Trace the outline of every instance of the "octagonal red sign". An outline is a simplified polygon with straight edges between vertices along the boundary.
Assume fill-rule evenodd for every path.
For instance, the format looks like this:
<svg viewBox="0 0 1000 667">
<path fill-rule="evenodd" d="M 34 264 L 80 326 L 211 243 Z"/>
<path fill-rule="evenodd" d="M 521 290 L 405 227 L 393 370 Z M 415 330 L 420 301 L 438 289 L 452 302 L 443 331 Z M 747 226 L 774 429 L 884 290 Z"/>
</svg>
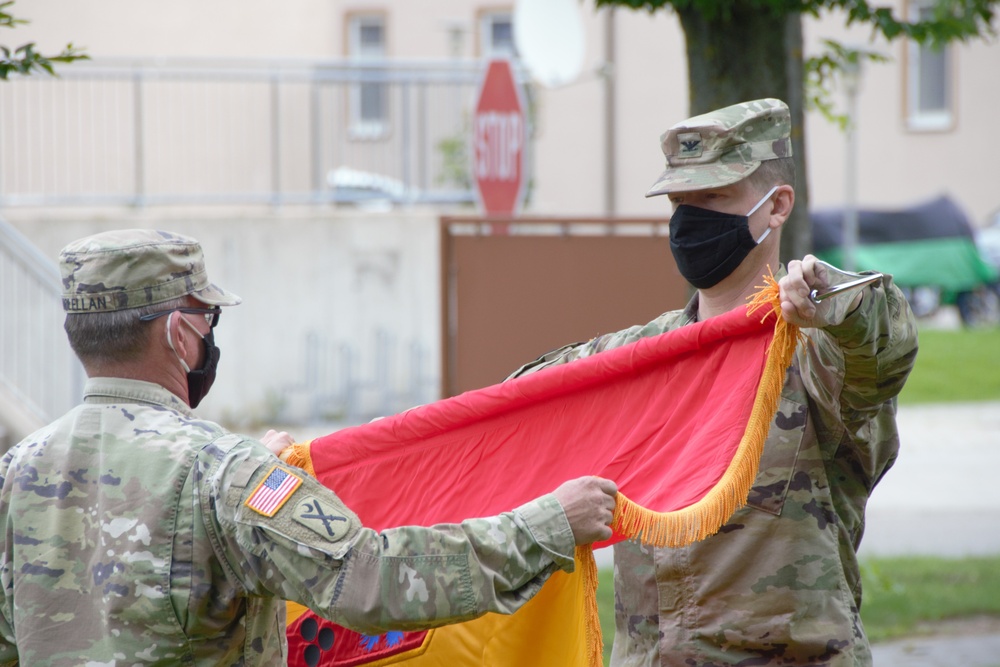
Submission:
<svg viewBox="0 0 1000 667">
<path fill-rule="evenodd" d="M 503 59 L 489 61 L 481 86 L 474 111 L 472 126 L 471 168 L 478 200 L 483 214 L 495 216 L 512 216 L 517 214 L 523 199 L 525 182 L 525 150 L 527 137 L 525 111 L 519 86 L 516 82 L 510 62 Z"/>
</svg>

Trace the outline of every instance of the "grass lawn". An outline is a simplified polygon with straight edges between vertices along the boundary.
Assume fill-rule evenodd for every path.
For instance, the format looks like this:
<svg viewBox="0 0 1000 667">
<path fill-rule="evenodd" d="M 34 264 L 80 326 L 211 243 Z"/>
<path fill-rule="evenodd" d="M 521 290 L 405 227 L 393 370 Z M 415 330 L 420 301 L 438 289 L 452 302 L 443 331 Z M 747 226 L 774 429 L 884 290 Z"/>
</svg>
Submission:
<svg viewBox="0 0 1000 667">
<path fill-rule="evenodd" d="M 913 634 L 922 623 L 981 615 L 1000 616 L 1000 556 L 954 559 L 914 556 L 872 559 L 866 560 L 862 566 L 863 593 L 862 618 L 870 640 L 877 641 Z"/>
<path fill-rule="evenodd" d="M 951 559 L 921 556 L 866 559 L 862 564 L 863 595 L 862 618 L 868 637 L 875 642 L 916 634 L 922 626 L 932 622 L 978 616 L 1000 616 L 1000 555 L 993 557 Z M 609 664 L 611 644 L 614 636 L 613 572 L 609 567 L 599 571 L 598 603 L 605 647 L 604 664 Z"/>
<path fill-rule="evenodd" d="M 908 404 L 1000 400 L 1000 326 L 988 329 L 952 330 L 920 329 L 919 334 L 919 349 L 915 366 L 900 395 L 900 404 Z"/>
</svg>

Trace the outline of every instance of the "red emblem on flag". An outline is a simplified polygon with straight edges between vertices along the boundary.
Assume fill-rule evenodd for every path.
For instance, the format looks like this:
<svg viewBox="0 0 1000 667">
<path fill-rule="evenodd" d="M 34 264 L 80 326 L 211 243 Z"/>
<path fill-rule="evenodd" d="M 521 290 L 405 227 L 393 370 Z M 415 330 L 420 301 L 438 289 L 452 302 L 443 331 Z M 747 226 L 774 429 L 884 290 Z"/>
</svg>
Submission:
<svg viewBox="0 0 1000 667">
<path fill-rule="evenodd" d="M 280 467 L 275 466 L 247 499 L 244 504 L 251 509 L 267 517 L 273 516 L 291 496 L 302 483 L 302 479 Z"/>
</svg>

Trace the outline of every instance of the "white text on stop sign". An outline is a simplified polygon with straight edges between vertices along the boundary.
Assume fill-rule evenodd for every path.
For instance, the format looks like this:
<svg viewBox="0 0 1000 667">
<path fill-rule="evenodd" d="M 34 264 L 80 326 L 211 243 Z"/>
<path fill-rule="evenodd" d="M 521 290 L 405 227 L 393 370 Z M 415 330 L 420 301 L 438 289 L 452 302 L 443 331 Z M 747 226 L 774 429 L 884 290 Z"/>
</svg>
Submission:
<svg viewBox="0 0 1000 667">
<path fill-rule="evenodd" d="M 489 111 L 476 116 L 474 132 L 476 149 L 475 169 L 477 180 L 506 181 L 516 181 L 518 177 L 519 157 L 522 140 L 522 122 L 520 114 L 516 112 Z"/>
</svg>

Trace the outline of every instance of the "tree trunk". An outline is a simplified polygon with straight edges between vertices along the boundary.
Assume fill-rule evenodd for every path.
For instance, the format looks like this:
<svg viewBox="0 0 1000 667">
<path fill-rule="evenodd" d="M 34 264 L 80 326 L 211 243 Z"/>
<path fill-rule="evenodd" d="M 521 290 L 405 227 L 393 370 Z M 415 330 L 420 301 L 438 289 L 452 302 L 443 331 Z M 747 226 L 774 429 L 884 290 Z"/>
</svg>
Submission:
<svg viewBox="0 0 1000 667">
<path fill-rule="evenodd" d="M 789 105 L 792 122 L 792 148 L 796 163 L 796 204 L 791 217 L 784 225 L 781 246 L 781 261 L 798 258 L 811 251 L 811 226 L 809 222 L 804 133 L 804 82 L 801 13 L 782 15 L 733 3 L 731 15 L 708 20 L 698 9 L 677 10 L 686 37 L 689 78 L 690 113 L 695 115 L 740 102 L 767 97 L 778 97 Z"/>
</svg>

